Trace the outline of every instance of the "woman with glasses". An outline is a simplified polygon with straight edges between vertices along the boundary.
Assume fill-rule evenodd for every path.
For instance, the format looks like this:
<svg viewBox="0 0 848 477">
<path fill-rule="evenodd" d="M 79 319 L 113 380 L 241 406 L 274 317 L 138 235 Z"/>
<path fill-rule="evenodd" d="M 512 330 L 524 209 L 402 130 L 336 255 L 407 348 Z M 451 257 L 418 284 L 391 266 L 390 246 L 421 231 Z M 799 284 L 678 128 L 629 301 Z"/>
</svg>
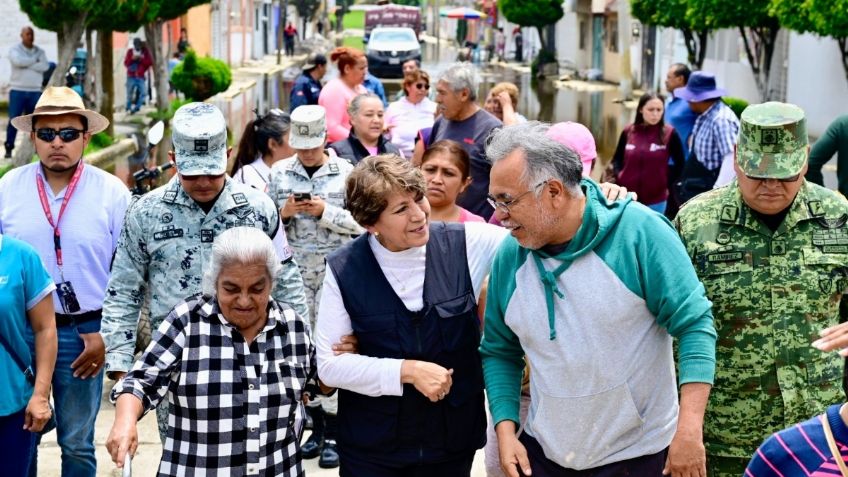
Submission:
<svg viewBox="0 0 848 477">
<path fill-rule="evenodd" d="M 469 476 L 474 454 L 484 444 L 486 423 L 481 362 L 477 349 L 480 338 L 477 297 L 498 246 L 508 231 L 485 223 L 431 223 L 426 181 L 420 170 L 398 155 L 379 155 L 363 159 L 348 176 L 345 193 L 347 206 L 353 217 L 367 232 L 329 255 L 314 336 L 318 352 L 319 375 L 323 383 L 339 388 L 338 441 L 342 476 L 406 476 L 410 475 Z M 359 354 L 334 355 L 332 345 L 351 332 L 357 337 Z"/>
<path fill-rule="evenodd" d="M 391 138 L 391 142 L 397 146 L 406 158 L 412 158 L 416 136 L 421 129 L 433 127 L 437 105 L 428 96 L 430 92 L 430 77 L 426 72 L 419 70 L 405 75 L 403 83 L 403 92 L 405 96 L 390 104 L 386 111 L 386 122 Z"/>
<path fill-rule="evenodd" d="M 256 118 L 248 123 L 239 142 L 238 151 L 230 175 L 233 179 L 267 193 L 271 168 L 277 161 L 290 157 L 295 153 L 289 144 L 290 119 L 289 114 L 278 109 L 273 109 L 267 114 Z"/>
<path fill-rule="evenodd" d="M 388 142 L 383 135 L 384 127 L 384 110 L 382 100 L 376 95 L 372 93 L 366 93 L 356 96 L 350 103 L 347 110 L 350 119 L 351 129 L 347 138 L 330 144 L 330 148 L 334 150 L 339 157 L 349 160 L 354 165 L 366 157 L 372 155 L 389 153 L 398 154 L 400 150 L 393 144 Z"/>
</svg>

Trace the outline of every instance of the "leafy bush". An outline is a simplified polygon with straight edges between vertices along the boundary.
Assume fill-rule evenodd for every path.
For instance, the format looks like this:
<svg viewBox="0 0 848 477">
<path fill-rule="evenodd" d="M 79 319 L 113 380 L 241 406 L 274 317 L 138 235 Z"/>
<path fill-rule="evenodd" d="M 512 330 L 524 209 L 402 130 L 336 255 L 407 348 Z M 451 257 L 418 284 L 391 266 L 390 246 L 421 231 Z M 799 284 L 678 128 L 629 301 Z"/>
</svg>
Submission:
<svg viewBox="0 0 848 477">
<path fill-rule="evenodd" d="M 13 164 L 9 163 L 0 167 L 0 177 L 4 176 L 3 175 L 14 167 Z"/>
<path fill-rule="evenodd" d="M 90 141 L 87 147 L 85 148 L 84 155 L 103 149 L 113 144 L 115 140 L 105 132 L 101 132 L 92 136 Z"/>
<path fill-rule="evenodd" d="M 749 103 L 743 99 L 739 98 L 731 97 L 722 97 L 723 102 L 733 111 L 738 118 L 740 118 L 742 113 Z"/>
<path fill-rule="evenodd" d="M 174 68 L 170 79 L 176 89 L 186 95 L 186 97 L 196 101 L 202 101 L 218 93 L 225 91 L 231 83 L 232 79 L 230 69 L 223 61 L 208 57 L 200 58 L 190 49 L 185 56 L 184 60 Z"/>
</svg>

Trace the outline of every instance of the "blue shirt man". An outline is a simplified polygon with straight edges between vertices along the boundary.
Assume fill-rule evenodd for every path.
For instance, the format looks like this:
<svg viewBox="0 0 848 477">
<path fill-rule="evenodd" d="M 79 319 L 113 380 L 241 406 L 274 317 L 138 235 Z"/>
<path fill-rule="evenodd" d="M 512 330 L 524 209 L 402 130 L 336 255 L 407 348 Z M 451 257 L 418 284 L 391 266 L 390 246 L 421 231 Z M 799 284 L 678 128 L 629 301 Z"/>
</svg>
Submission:
<svg viewBox="0 0 848 477">
<path fill-rule="evenodd" d="M 381 81 L 376 77 L 369 72 L 367 72 L 363 85 L 369 92 L 373 93 L 379 97 L 383 103 L 384 108 L 388 106 L 387 98 L 385 92 L 384 88 Z"/>
<path fill-rule="evenodd" d="M 294 111 L 297 107 L 305 105 L 317 105 L 322 86 L 320 82 L 327 70 L 327 60 L 325 56 L 321 54 L 314 54 L 308 58 L 303 67 L 303 72 L 297 79 L 292 89 L 290 97 L 290 111 Z"/>
<path fill-rule="evenodd" d="M 685 64 L 679 63 L 671 65 L 667 73 L 665 82 L 666 90 L 670 93 L 670 98 L 666 104 L 665 117 L 665 122 L 673 127 L 677 132 L 683 144 L 684 155 L 688 160 L 689 154 L 689 145 L 688 140 L 698 116 L 689 106 L 687 101 L 674 96 L 674 90 L 685 87 L 688 81 L 691 71 Z"/>
</svg>

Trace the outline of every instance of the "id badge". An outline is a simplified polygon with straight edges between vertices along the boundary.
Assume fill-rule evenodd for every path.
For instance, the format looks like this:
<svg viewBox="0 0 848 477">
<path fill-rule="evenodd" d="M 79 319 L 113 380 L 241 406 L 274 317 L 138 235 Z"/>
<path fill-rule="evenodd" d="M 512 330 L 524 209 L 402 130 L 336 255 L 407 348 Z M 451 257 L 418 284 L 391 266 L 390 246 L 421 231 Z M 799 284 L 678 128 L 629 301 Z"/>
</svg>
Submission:
<svg viewBox="0 0 848 477">
<path fill-rule="evenodd" d="M 80 306 L 75 292 L 71 283 L 67 281 L 57 284 L 57 294 L 65 314 L 72 314 L 80 311 Z"/>
</svg>

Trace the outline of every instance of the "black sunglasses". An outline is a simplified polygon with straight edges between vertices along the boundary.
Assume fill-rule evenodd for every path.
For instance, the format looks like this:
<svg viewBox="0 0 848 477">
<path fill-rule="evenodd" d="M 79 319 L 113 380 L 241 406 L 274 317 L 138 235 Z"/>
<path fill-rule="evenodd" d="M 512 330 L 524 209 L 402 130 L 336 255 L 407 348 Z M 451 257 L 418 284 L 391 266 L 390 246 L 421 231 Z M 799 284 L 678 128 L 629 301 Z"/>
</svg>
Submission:
<svg viewBox="0 0 848 477">
<path fill-rule="evenodd" d="M 787 178 L 778 179 L 764 178 L 754 177 L 747 175 L 746 176 L 747 179 L 758 181 L 775 180 L 782 183 L 793 183 L 799 180 L 802 174 L 798 174 Z"/>
<path fill-rule="evenodd" d="M 63 128 L 59 130 L 48 128 L 40 128 L 35 131 L 36 137 L 42 141 L 50 143 L 58 136 L 62 142 L 67 143 L 77 140 L 84 131 L 79 129 L 69 128 Z"/>
<path fill-rule="evenodd" d="M 414 85 L 416 86 L 416 88 L 420 90 L 429 90 L 431 85 L 423 83 L 418 83 Z"/>
</svg>

